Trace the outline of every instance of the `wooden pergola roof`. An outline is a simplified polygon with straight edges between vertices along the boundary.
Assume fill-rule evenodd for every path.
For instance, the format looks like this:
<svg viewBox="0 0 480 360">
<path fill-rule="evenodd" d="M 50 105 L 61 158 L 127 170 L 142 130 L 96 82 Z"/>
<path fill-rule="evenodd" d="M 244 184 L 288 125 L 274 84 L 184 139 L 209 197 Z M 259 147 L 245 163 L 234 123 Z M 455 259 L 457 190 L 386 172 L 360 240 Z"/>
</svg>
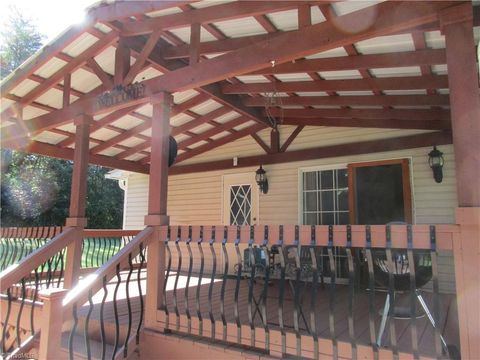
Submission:
<svg viewBox="0 0 480 360">
<path fill-rule="evenodd" d="M 1 84 L 1 147 L 24 148 L 30 152 L 69 159 L 73 159 L 75 116 L 85 113 L 93 115 L 95 120 L 90 137 L 90 162 L 125 170 L 147 172 L 150 159 L 151 98 L 160 91 L 173 92 L 174 104 L 171 110 L 171 134 L 177 141 L 179 149 L 178 163 L 245 136 L 252 136 L 268 153 L 274 150 L 255 134 L 275 123 L 297 126 L 283 146 L 276 145 L 283 152 L 305 126 L 325 126 L 412 129 L 431 130 L 431 140 L 448 138 L 451 129 L 445 47 L 445 41 L 440 31 L 438 11 L 462 4 L 458 2 L 420 2 L 246 1 L 208 1 L 170 1 L 101 3 L 89 9 L 86 19 L 81 25 L 73 26 L 23 64 Z M 99 109 L 96 98 L 116 85 L 136 82 L 145 84 L 146 97 Z M 474 31 L 476 42 L 480 37 L 480 7 L 474 7 Z"/>
</svg>

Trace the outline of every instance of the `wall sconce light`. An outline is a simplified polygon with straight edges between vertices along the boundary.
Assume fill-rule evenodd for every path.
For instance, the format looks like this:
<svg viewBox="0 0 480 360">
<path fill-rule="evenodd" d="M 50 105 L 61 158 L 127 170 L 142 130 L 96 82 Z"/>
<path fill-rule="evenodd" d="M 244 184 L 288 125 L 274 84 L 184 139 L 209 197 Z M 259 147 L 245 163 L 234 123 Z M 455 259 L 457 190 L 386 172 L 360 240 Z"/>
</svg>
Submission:
<svg viewBox="0 0 480 360">
<path fill-rule="evenodd" d="M 174 137 L 170 136 L 169 139 L 169 152 L 168 163 L 168 167 L 171 167 L 175 161 L 177 156 L 178 148 L 177 143 Z"/>
<path fill-rule="evenodd" d="M 265 194 L 268 193 L 268 187 L 269 189 L 268 183 L 268 179 L 267 179 L 265 170 L 263 169 L 261 165 L 260 166 L 258 170 L 257 168 L 256 175 L 256 181 L 259 187 L 261 193 Z"/>
<path fill-rule="evenodd" d="M 429 154 L 429 165 L 433 172 L 433 174 L 434 178 L 437 183 L 441 183 L 443 179 L 443 168 L 444 162 L 443 153 L 436 148 L 436 146 L 435 145 L 433 149 Z"/>
</svg>

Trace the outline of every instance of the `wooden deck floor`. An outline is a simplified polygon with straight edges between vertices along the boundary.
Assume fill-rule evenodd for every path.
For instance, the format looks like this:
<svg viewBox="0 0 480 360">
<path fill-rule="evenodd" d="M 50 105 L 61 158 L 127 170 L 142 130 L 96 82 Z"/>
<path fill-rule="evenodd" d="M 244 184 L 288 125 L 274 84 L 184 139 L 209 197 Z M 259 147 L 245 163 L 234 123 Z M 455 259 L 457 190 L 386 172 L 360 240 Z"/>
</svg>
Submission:
<svg viewBox="0 0 480 360">
<path fill-rule="evenodd" d="M 441 319 L 440 328 L 448 344 L 459 346 L 457 313 L 455 295 L 441 294 L 439 299 Z M 354 309 L 354 317 L 355 339 L 358 344 L 370 344 L 368 292 L 360 290 L 355 292 L 353 305 Z M 349 342 L 348 317 L 348 286 L 337 285 L 335 291 L 334 317 L 335 321 L 335 333 L 337 340 Z M 330 339 L 329 316 L 329 283 L 324 288 L 318 287 L 317 301 L 315 305 L 317 331 L 320 337 Z M 197 317 L 196 297 L 198 278 L 192 276 L 189 288 L 186 287 L 187 276 L 179 275 L 177 289 L 177 301 L 179 314 L 185 314 L 186 306 L 186 291 L 188 291 L 188 308 L 192 317 Z M 420 355 L 435 356 L 434 331 L 426 317 L 416 319 L 418 344 Z M 268 326 L 272 328 L 279 328 L 278 311 L 279 286 L 277 281 L 270 281 L 266 305 Z M 398 347 L 402 352 L 411 352 L 411 329 L 409 320 L 395 319 L 396 338 Z M 126 297 L 126 273 L 122 273 L 122 281 L 117 292 L 117 307 L 119 323 L 125 326 L 128 322 L 128 307 Z M 225 288 L 225 313 L 227 322 L 235 323 L 234 305 L 235 279 L 228 279 Z M 140 300 L 136 276 L 128 288 L 131 297 L 132 325 L 135 330 L 140 317 Z M 290 286 L 286 286 L 283 315 L 287 331 L 294 332 L 293 312 L 294 306 L 293 296 Z M 239 297 L 239 316 L 242 324 L 249 324 L 248 313 L 248 278 L 241 281 Z M 208 294 L 210 285 L 209 279 L 203 279 L 200 288 L 200 311 L 204 322 L 209 320 Z M 212 287 L 212 312 L 216 321 L 221 319 L 220 309 L 222 281 L 216 279 Z M 107 323 L 115 323 L 113 299 L 116 284 L 112 281 L 108 286 L 108 293 L 104 311 L 104 318 Z M 307 324 L 300 318 L 300 329 L 304 334 L 310 326 L 310 289 L 308 284 L 304 291 L 302 306 Z M 381 318 L 380 314 L 383 308 L 386 296 L 385 292 L 375 291 L 375 330 L 378 331 Z M 167 288 L 167 308 L 171 315 L 175 319 L 174 290 L 175 274 L 169 277 Z M 100 319 L 100 303 L 103 295 L 100 291 L 93 299 L 95 304 L 91 318 Z M 264 283 L 259 281 L 254 284 L 254 297 L 258 299 L 262 292 Z M 422 292 L 428 306 L 433 311 L 432 293 Z M 383 346 L 390 346 L 389 326 L 387 325 L 383 340 Z M 142 294 L 144 299 L 146 282 L 146 273 L 142 271 L 141 276 Z M 396 301 L 400 304 L 408 305 L 408 295 L 399 295 Z M 88 310 L 87 303 L 79 311 L 79 318 L 85 317 Z M 255 316 L 255 326 L 263 326 L 258 312 Z"/>
</svg>

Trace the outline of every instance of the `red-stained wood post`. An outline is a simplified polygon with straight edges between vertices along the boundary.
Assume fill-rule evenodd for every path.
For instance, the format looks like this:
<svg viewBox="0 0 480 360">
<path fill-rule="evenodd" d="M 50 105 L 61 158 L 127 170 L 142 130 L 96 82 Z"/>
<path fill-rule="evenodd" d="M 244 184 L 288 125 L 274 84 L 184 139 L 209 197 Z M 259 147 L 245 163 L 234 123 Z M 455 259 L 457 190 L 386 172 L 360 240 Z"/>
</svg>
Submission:
<svg viewBox="0 0 480 360">
<path fill-rule="evenodd" d="M 74 227 L 78 230 L 76 238 L 67 248 L 67 252 L 64 281 L 64 288 L 72 288 L 78 280 L 81 261 L 81 253 L 83 238 L 83 230 L 86 226 L 87 222 L 85 215 L 87 188 L 87 179 L 89 151 L 89 143 L 90 127 L 93 121 L 92 117 L 88 115 L 80 115 L 73 121 L 76 127 L 75 140 L 74 162 L 73 166 L 71 192 L 70 201 L 69 218 L 66 219 L 66 226 Z"/>
<path fill-rule="evenodd" d="M 463 359 L 480 359 L 480 312 L 479 308 L 480 290 L 480 137 L 480 106 L 479 87 L 474 38 L 473 33 L 473 16 L 471 3 L 464 3 L 441 12 L 440 17 L 441 28 L 446 38 L 446 54 L 447 58 L 451 113 L 455 158 L 458 205 L 456 216 L 456 221 L 460 226 L 460 230 L 455 240 L 454 251 L 456 284 L 459 318 L 459 324 L 461 348 L 461 355 Z"/>
<path fill-rule="evenodd" d="M 62 316 L 63 310 L 62 301 L 67 291 L 66 289 L 50 288 L 52 289 L 45 289 L 40 291 L 39 296 L 43 304 L 42 316 L 40 320 L 40 333 L 39 356 L 39 360 L 58 359 L 61 352 L 61 343 L 63 318 Z"/>
<path fill-rule="evenodd" d="M 145 320 L 145 325 L 148 329 L 156 327 L 157 319 L 157 312 L 162 303 L 163 289 L 165 278 L 165 247 L 164 243 L 160 241 L 160 226 L 169 224 L 169 219 L 167 213 L 168 171 L 169 141 L 170 127 L 170 111 L 172 103 L 172 96 L 168 93 L 161 93 L 152 98 L 153 109 L 152 124 L 151 147 L 151 156 L 149 182 L 148 214 L 145 218 L 145 225 L 154 227 L 155 231 L 148 249 L 147 276 L 147 286 Z"/>
</svg>

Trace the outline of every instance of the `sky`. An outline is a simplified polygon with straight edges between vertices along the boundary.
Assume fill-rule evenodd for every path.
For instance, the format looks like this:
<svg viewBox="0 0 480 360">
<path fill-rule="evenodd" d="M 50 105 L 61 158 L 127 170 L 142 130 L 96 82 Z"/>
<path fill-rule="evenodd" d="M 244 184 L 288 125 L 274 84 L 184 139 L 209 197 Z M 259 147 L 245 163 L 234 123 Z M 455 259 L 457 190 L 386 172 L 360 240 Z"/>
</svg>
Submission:
<svg viewBox="0 0 480 360">
<path fill-rule="evenodd" d="M 97 0 L 6 0 L 0 0 L 0 26 L 2 30 L 5 25 L 5 21 L 9 16 L 11 6 L 15 6 L 36 24 L 39 32 L 46 36 L 45 44 L 52 40 L 72 24 L 80 22 L 84 13 L 84 9 L 99 1 Z"/>
</svg>

